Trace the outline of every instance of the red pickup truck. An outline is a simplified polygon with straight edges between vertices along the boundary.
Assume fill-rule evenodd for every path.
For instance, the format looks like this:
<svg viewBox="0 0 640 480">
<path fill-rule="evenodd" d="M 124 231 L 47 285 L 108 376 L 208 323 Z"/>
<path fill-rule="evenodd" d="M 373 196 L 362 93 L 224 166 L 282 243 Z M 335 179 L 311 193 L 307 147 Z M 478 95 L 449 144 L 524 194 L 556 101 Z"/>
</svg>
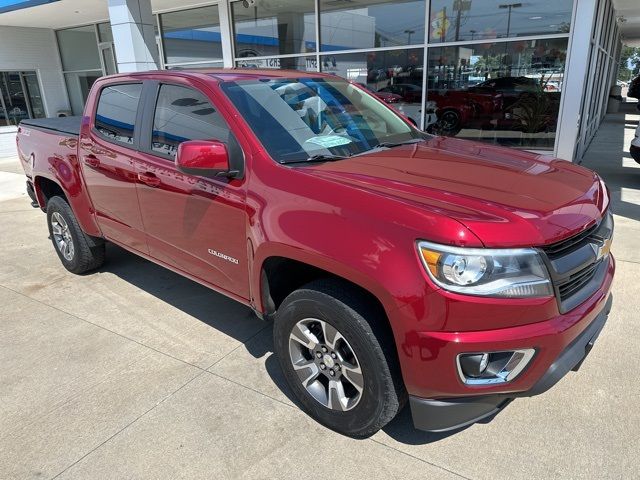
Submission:
<svg viewBox="0 0 640 480">
<path fill-rule="evenodd" d="M 379 99 L 357 85 L 329 75 L 289 71 L 197 70 L 130 74 L 105 77 L 94 83 L 82 118 L 22 121 L 17 137 L 19 154 L 39 208 L 46 212 L 51 241 L 64 267 L 77 274 L 98 268 L 104 261 L 107 240 L 247 305 L 261 317 L 274 321 L 274 349 L 292 392 L 306 411 L 321 423 L 346 435 L 367 436 L 386 425 L 408 400 L 416 428 L 432 431 L 454 430 L 494 415 L 513 399 L 541 394 L 582 363 L 605 323 L 610 309 L 614 261 L 609 252 L 613 230 L 608 189 L 596 173 L 571 163 L 544 156 L 426 134 Z"/>
</svg>

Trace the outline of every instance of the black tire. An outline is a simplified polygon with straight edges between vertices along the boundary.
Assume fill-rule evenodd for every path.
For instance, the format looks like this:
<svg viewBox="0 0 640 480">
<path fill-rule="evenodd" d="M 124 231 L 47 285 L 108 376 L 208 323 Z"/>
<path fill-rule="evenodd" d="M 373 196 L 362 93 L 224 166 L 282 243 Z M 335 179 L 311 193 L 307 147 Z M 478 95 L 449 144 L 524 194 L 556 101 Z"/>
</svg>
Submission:
<svg viewBox="0 0 640 480">
<path fill-rule="evenodd" d="M 105 255 L 105 249 L 104 240 L 89 236 L 82 231 L 72 210 L 64 198 L 55 196 L 47 201 L 47 222 L 49 230 L 49 234 L 55 250 L 63 265 L 69 271 L 76 274 L 82 274 L 100 267 L 104 263 Z M 61 216 L 68 227 L 68 232 L 72 240 L 73 252 L 70 256 L 70 258 L 66 258 L 59 246 L 54 235 L 54 231 L 52 219 L 56 214 Z"/>
<path fill-rule="evenodd" d="M 450 109 L 442 112 L 439 117 L 437 123 L 436 121 L 435 127 L 440 134 L 448 136 L 454 136 L 459 133 L 462 128 L 461 115 L 457 110 Z"/>
<path fill-rule="evenodd" d="M 355 437 L 367 437 L 378 431 L 396 416 L 406 401 L 407 395 L 402 379 L 394 341 L 384 312 L 371 303 L 362 293 L 348 284 L 329 280 L 317 280 L 290 294 L 277 309 L 274 326 L 274 349 L 287 381 L 295 396 L 309 415 L 322 424 L 340 433 Z M 346 340 L 356 356 L 362 372 L 363 390 L 358 402 L 352 409 L 345 411 L 330 408 L 313 397 L 302 384 L 291 359 L 289 343 L 292 330 L 299 321 L 308 318 L 319 319 L 334 327 Z"/>
</svg>

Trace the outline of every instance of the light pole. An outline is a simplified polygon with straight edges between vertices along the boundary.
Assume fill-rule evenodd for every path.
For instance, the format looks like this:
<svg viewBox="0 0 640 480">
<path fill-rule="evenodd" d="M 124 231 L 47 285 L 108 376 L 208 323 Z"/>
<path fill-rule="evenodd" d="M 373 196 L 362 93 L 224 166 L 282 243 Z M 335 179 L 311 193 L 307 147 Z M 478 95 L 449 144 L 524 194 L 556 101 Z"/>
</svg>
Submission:
<svg viewBox="0 0 640 480">
<path fill-rule="evenodd" d="M 508 21 L 507 32 L 506 36 L 508 37 L 510 33 L 511 18 L 512 10 L 512 9 L 517 8 L 523 7 L 522 3 L 511 3 L 509 4 L 503 4 L 499 5 L 500 10 L 501 9 L 508 9 Z"/>
</svg>

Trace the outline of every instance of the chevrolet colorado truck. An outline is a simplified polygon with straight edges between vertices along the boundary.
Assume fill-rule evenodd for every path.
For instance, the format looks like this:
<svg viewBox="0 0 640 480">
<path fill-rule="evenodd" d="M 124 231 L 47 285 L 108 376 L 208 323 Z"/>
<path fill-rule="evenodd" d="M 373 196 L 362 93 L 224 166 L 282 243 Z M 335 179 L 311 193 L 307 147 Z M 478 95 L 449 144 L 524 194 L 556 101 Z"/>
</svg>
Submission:
<svg viewBox="0 0 640 480">
<path fill-rule="evenodd" d="M 22 121 L 16 142 L 29 185 L 46 217 L 53 246 L 64 267 L 77 275 L 100 267 L 105 259 L 105 242 L 116 244 L 251 307 L 259 317 L 273 321 L 274 349 L 291 390 L 307 413 L 324 425 L 350 436 L 367 436 L 386 425 L 408 401 L 416 428 L 431 431 L 454 430 L 493 416 L 513 399 L 540 394 L 581 365 L 604 325 L 611 307 L 611 287 L 615 266 L 610 250 L 613 228 L 609 192 L 598 174 L 569 162 L 535 154 L 425 134 L 397 111 L 355 84 L 330 75 L 272 70 L 192 70 L 123 74 L 101 78 L 93 85 L 82 118 Z"/>
</svg>

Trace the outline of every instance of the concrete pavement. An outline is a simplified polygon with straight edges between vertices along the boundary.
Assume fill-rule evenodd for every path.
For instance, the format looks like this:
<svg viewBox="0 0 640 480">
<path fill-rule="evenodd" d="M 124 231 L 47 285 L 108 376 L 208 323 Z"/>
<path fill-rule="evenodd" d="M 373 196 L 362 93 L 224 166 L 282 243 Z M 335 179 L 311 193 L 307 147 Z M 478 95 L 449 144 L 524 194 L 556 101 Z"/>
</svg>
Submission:
<svg viewBox="0 0 640 480">
<path fill-rule="evenodd" d="M 637 478 L 639 473 L 640 389 L 634 369 L 639 358 L 640 254 L 636 245 L 640 232 L 640 166 L 629 158 L 628 146 L 639 115 L 610 116 L 585 158 L 585 164 L 602 172 L 612 191 L 617 225 L 614 249 L 618 262 L 614 307 L 610 320 L 583 368 L 540 397 L 515 401 L 489 424 L 478 424 L 451 435 L 434 435 L 413 430 L 407 409 L 383 431 L 364 441 L 343 437 L 316 424 L 294 405 L 272 352 L 271 327 L 254 318 L 250 310 L 177 275 L 115 247 L 108 246 L 108 263 L 96 273 L 77 277 L 63 270 L 47 237 L 44 214 L 30 207 L 15 159 L 0 160 L 0 388 L 0 478 L 337 478 L 521 479 L 540 478 Z"/>
</svg>

